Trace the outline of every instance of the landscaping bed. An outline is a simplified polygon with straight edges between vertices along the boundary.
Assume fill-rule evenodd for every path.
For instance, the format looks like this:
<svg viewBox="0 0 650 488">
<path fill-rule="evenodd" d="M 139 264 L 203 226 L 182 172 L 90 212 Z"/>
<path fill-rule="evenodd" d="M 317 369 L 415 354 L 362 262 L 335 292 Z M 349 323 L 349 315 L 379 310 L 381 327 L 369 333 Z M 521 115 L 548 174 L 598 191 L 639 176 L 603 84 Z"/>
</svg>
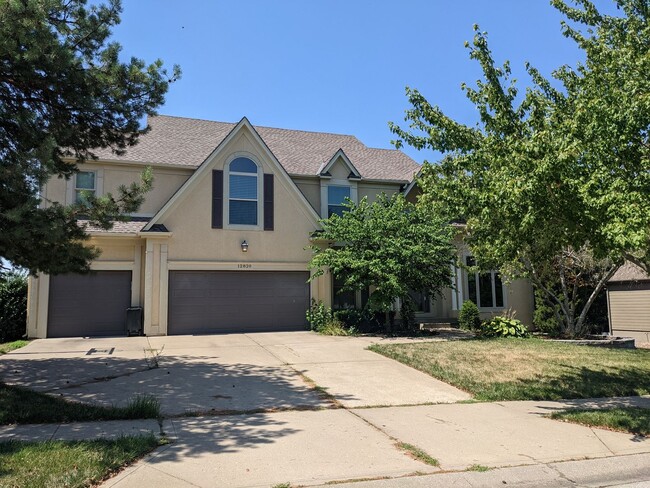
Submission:
<svg viewBox="0 0 650 488">
<path fill-rule="evenodd" d="M 162 441 L 153 435 L 121 437 L 113 440 L 57 441 L 31 442 L 11 441 L 0 442 L 0 486 L 40 488 L 72 488 L 93 486 L 106 479 L 125 466 L 137 460 L 160 445 Z"/>
<path fill-rule="evenodd" d="M 542 335 L 541 334 L 536 336 L 545 340 L 559 342 L 576 345 L 582 345 L 600 347 L 605 347 L 627 349 L 635 349 L 635 339 L 628 337 L 605 336 L 601 335 L 592 335 L 579 339 L 560 338 Z"/>
<path fill-rule="evenodd" d="M 399 361 L 464 390 L 472 394 L 478 401 L 543 400 L 627 396 L 650 394 L 650 350 L 631 350 L 588 347 L 530 338 L 526 339 L 500 339 L 377 345 L 370 346 L 370 350 Z"/>
</svg>

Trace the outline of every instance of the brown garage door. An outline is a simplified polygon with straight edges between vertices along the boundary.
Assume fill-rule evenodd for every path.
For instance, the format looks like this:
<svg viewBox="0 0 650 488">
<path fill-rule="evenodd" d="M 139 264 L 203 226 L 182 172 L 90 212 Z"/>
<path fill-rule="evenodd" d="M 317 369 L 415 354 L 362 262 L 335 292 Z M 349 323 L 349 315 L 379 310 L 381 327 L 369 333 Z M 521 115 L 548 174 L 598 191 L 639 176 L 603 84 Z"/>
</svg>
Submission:
<svg viewBox="0 0 650 488">
<path fill-rule="evenodd" d="M 265 331 L 300 330 L 306 327 L 305 313 L 309 305 L 309 272 L 245 272 L 213 271 L 170 271 L 169 280 L 169 313 L 168 334 L 190 334 L 244 331 Z"/>
<path fill-rule="evenodd" d="M 51 276 L 50 282 L 47 337 L 104 336 L 117 336 L 126 334 L 126 309 L 131 305 L 131 271 L 99 271 L 86 275 L 70 274 Z"/>
</svg>

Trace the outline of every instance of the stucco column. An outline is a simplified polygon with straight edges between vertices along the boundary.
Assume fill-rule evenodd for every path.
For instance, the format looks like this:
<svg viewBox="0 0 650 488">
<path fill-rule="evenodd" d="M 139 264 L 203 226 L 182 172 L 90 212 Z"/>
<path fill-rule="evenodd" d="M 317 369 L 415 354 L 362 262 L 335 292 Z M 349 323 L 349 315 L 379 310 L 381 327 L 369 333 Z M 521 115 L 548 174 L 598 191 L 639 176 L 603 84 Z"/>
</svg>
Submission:
<svg viewBox="0 0 650 488">
<path fill-rule="evenodd" d="M 167 331 L 168 291 L 168 244 L 164 241 L 150 238 L 146 240 L 145 252 L 144 287 L 144 331 L 145 335 L 166 335 Z"/>
<path fill-rule="evenodd" d="M 147 239 L 145 249 L 144 285 L 144 335 L 154 335 L 152 328 L 152 315 L 153 305 L 152 300 L 153 296 L 153 268 L 154 264 L 153 259 L 153 241 Z"/>
</svg>

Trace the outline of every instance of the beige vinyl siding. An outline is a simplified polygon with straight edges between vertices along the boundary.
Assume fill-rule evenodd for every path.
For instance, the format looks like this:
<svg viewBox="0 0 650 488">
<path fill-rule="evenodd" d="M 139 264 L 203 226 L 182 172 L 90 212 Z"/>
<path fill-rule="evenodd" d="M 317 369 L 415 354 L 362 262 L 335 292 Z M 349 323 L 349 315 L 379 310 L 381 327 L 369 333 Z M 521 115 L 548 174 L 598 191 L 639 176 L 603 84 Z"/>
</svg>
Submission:
<svg viewBox="0 0 650 488">
<path fill-rule="evenodd" d="M 632 290 L 628 289 L 626 290 L 610 290 L 609 293 L 610 318 L 613 331 L 650 331 L 650 289 L 644 289 Z"/>
</svg>

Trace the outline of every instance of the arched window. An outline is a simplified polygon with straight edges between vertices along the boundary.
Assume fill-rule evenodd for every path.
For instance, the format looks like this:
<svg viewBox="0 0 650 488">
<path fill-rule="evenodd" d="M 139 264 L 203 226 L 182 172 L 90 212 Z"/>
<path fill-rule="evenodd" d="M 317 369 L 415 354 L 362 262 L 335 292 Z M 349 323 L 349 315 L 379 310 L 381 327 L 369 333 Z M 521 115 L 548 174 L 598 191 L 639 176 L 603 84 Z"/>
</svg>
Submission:
<svg viewBox="0 0 650 488">
<path fill-rule="evenodd" d="M 228 179 L 229 187 L 229 225 L 258 225 L 258 168 L 255 162 L 247 158 L 239 157 L 230 162 Z"/>
</svg>

